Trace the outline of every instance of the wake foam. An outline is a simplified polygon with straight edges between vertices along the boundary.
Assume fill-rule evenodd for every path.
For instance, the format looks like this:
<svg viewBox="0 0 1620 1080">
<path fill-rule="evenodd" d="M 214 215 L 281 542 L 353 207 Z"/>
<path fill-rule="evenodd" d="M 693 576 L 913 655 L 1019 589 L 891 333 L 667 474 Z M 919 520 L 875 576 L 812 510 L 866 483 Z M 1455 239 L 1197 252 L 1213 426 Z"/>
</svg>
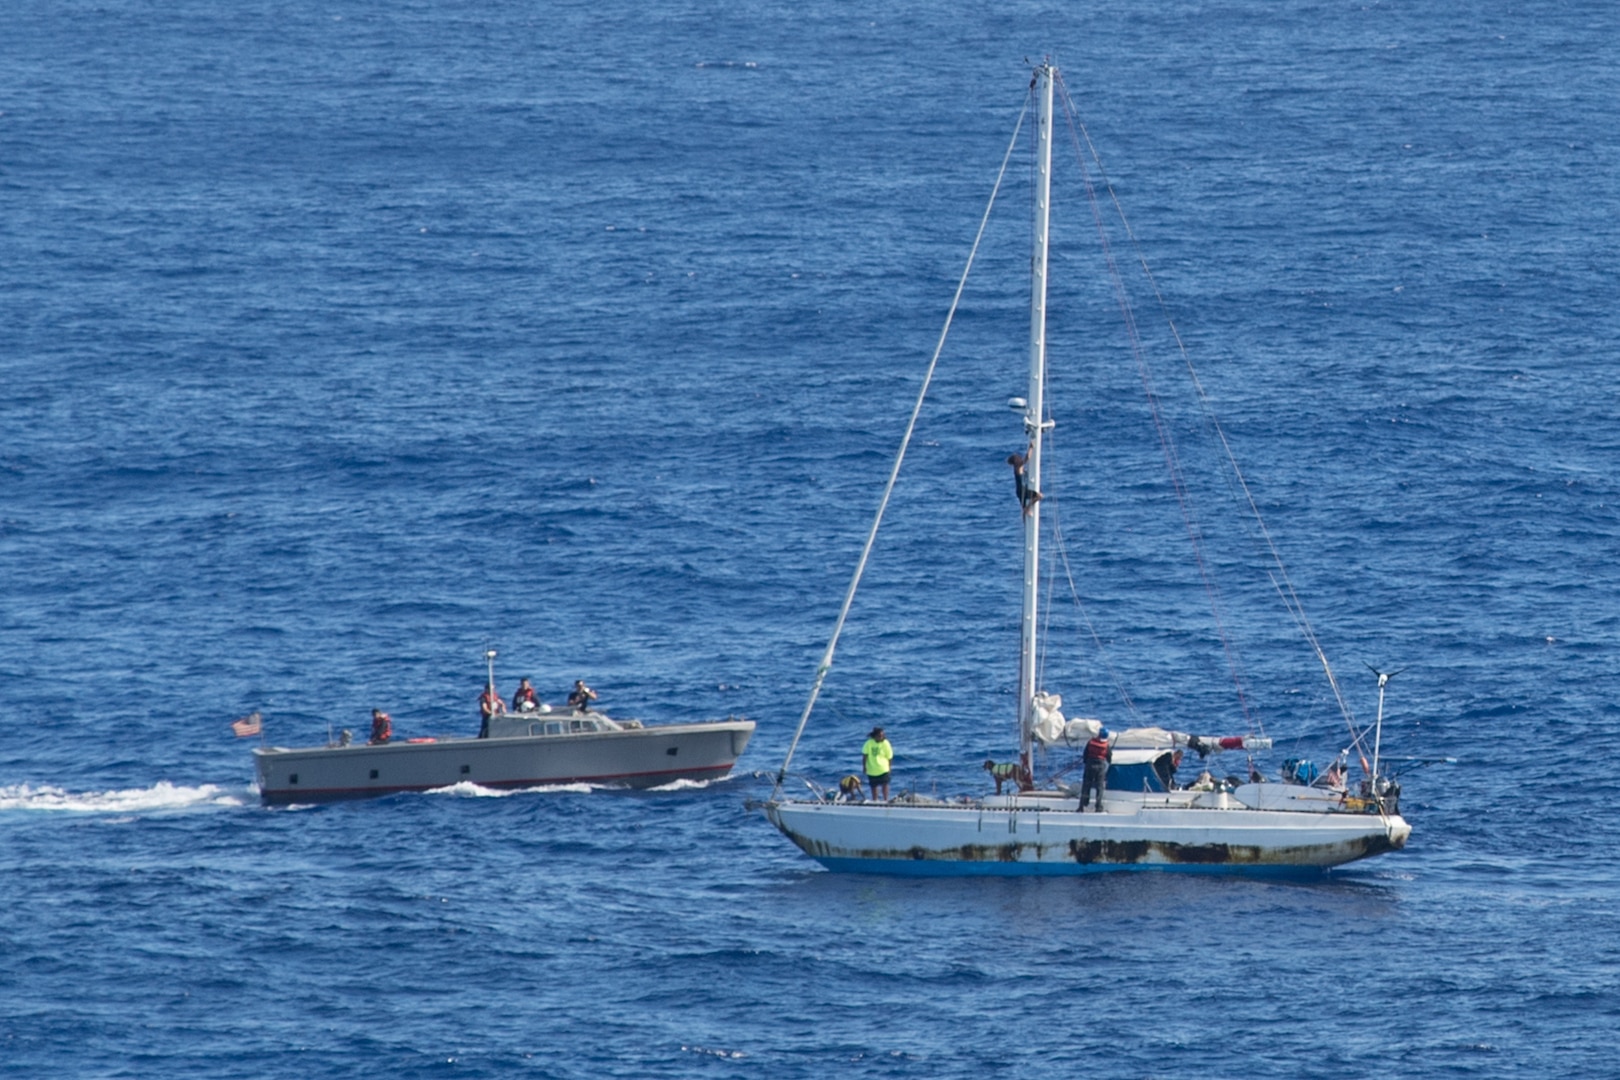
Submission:
<svg viewBox="0 0 1620 1080">
<path fill-rule="evenodd" d="M 428 789 L 423 795 L 480 798 L 498 798 L 510 795 L 510 791 L 488 788 L 469 781 L 462 781 L 451 785 Z"/>
<path fill-rule="evenodd" d="M 583 783 L 572 783 L 508 789 L 498 789 L 485 787 L 469 781 L 463 781 L 456 784 L 425 790 L 424 795 L 478 798 L 503 798 L 526 793 L 555 793 L 559 792 L 586 793 L 599 789 L 594 785 Z"/>
<path fill-rule="evenodd" d="M 646 790 L 654 792 L 673 792 L 689 790 L 701 790 L 720 780 L 695 780 L 682 778 L 666 784 L 652 787 Z"/>
<path fill-rule="evenodd" d="M 73 793 L 50 785 L 35 786 L 27 784 L 0 786 L 0 810 L 29 810 L 95 814 L 161 811 L 208 806 L 236 807 L 244 804 L 245 791 L 215 785 L 179 786 L 165 780 L 145 788 Z"/>
</svg>

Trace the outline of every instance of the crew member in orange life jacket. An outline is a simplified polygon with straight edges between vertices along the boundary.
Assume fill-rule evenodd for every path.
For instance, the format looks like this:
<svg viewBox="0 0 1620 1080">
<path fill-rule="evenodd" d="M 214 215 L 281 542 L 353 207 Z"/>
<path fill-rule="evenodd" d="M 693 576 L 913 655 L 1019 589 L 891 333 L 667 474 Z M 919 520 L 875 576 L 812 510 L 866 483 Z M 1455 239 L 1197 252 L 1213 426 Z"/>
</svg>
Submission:
<svg viewBox="0 0 1620 1080">
<path fill-rule="evenodd" d="M 373 745 L 387 744 L 391 738 L 391 716 L 375 708 L 372 711 L 372 725 L 369 743 Z"/>
<path fill-rule="evenodd" d="M 487 738 L 490 719 L 494 716 L 504 715 L 505 711 L 504 703 L 498 694 L 494 691 L 493 686 L 486 686 L 480 695 L 479 702 L 481 717 L 481 726 L 478 738 Z"/>
<path fill-rule="evenodd" d="M 512 711 L 531 711 L 538 708 L 538 701 L 536 693 L 528 678 L 522 678 L 512 701 Z"/>
<path fill-rule="evenodd" d="M 1111 748 L 1108 729 L 1102 728 L 1097 736 L 1088 741 L 1083 754 L 1084 762 L 1084 776 L 1081 792 L 1079 809 L 1083 812 L 1089 797 L 1095 792 L 1095 812 L 1102 812 L 1103 793 L 1108 769 L 1111 761 Z"/>
</svg>

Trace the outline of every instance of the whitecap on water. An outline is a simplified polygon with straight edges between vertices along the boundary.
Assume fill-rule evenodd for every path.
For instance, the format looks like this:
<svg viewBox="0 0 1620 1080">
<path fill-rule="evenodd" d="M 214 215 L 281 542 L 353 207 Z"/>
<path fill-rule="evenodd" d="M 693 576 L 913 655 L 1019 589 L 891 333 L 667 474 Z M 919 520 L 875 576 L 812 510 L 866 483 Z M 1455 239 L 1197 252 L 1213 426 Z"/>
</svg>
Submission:
<svg viewBox="0 0 1620 1080">
<path fill-rule="evenodd" d="M 733 1060 L 739 1060 L 748 1056 L 743 1051 L 692 1045 L 683 1045 L 679 1048 L 684 1052 L 704 1056 Z"/>
<path fill-rule="evenodd" d="M 0 810 L 25 810 L 128 814 L 132 812 L 172 810 L 206 806 L 238 807 L 244 804 L 249 791 L 208 784 L 187 787 L 161 781 L 151 787 L 108 791 L 72 792 L 54 786 L 21 784 L 0 787 Z"/>
</svg>

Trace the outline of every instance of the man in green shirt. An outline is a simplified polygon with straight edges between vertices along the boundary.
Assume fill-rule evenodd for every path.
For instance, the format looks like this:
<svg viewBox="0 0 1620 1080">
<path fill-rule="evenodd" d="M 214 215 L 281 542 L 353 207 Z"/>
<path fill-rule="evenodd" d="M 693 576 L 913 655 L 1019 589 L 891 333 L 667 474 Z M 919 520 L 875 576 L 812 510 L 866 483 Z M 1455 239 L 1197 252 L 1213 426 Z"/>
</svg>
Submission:
<svg viewBox="0 0 1620 1080">
<path fill-rule="evenodd" d="M 888 801 L 889 797 L 890 765 L 893 755 L 893 749 L 882 727 L 874 727 L 862 748 L 866 775 L 874 800 Z"/>
</svg>

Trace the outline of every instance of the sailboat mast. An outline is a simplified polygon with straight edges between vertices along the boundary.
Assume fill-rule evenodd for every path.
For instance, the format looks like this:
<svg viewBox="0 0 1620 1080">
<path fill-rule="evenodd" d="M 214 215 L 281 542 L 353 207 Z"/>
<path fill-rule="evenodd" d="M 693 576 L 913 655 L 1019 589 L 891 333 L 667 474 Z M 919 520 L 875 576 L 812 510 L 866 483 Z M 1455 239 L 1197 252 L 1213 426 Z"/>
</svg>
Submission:
<svg viewBox="0 0 1620 1080">
<path fill-rule="evenodd" d="M 1028 487 L 1040 492 L 1046 346 L 1046 317 L 1054 68 L 1044 63 L 1035 70 L 1034 91 L 1037 103 L 1034 243 L 1031 266 L 1031 306 L 1028 395 L 1024 423 L 1028 444 L 1025 468 Z M 1036 691 L 1038 575 L 1041 502 L 1037 498 L 1026 505 L 1024 517 L 1023 596 L 1019 699 L 1020 757 L 1025 769 L 1033 769 L 1034 700 Z"/>
</svg>

